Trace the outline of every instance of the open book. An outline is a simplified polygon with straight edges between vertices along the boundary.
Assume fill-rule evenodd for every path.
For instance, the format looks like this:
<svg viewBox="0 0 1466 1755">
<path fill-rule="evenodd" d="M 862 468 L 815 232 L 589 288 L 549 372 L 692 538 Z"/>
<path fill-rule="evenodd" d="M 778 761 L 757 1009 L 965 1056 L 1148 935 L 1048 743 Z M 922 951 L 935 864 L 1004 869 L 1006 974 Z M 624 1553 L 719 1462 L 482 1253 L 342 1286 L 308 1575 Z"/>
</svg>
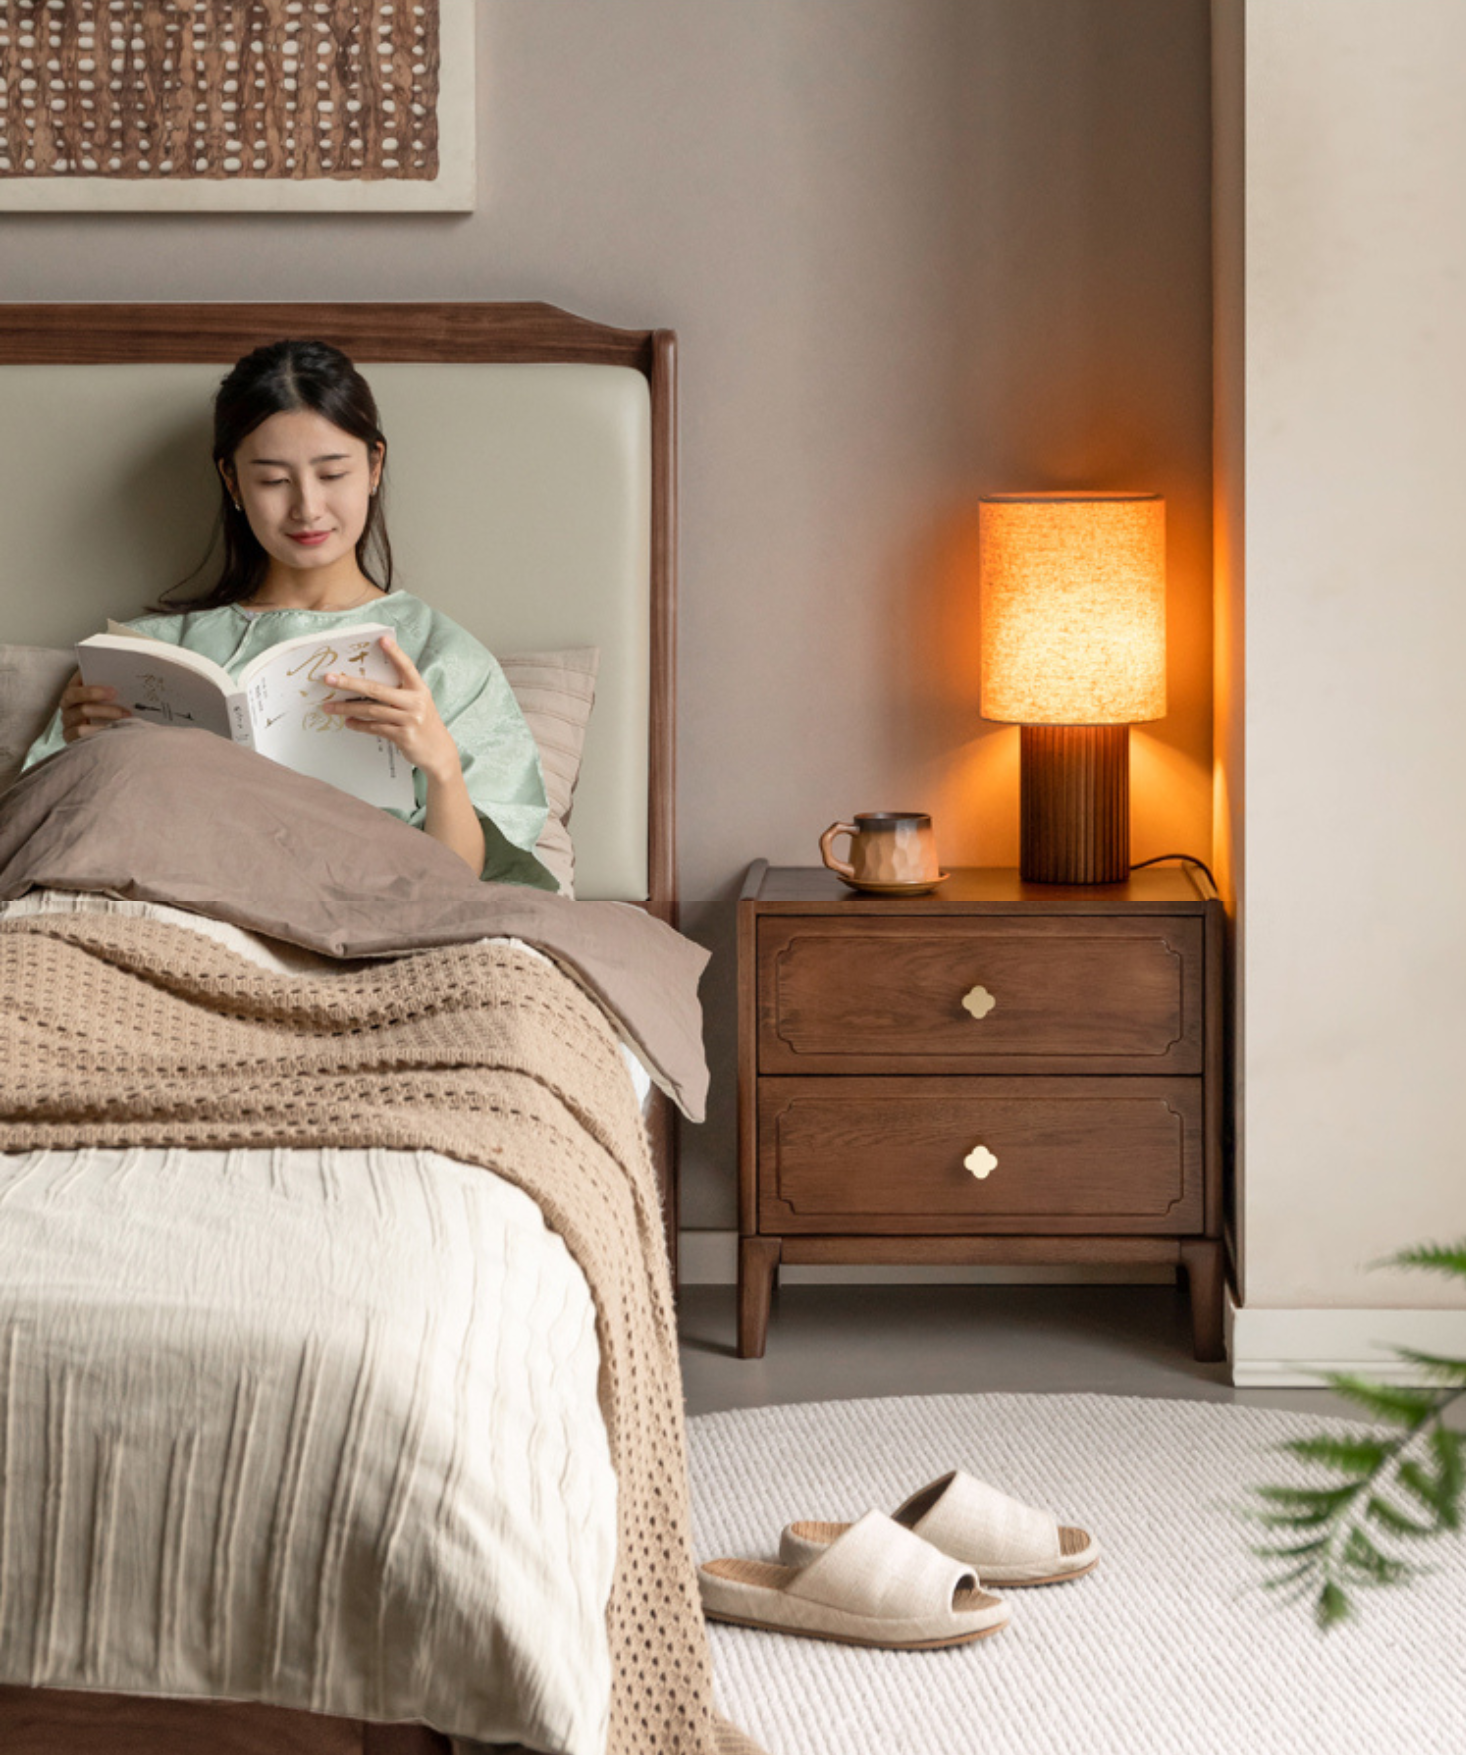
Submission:
<svg viewBox="0 0 1466 1755">
<path fill-rule="evenodd" d="M 325 686 L 323 675 L 343 673 L 396 685 L 399 673 L 378 644 L 379 636 L 395 632 L 384 624 L 366 623 L 286 640 L 260 653 L 245 666 L 236 684 L 222 666 L 199 654 L 109 620 L 108 631 L 77 643 L 76 652 L 84 683 L 116 688 L 118 703 L 142 721 L 211 730 L 299 772 L 330 783 L 373 805 L 411 811 L 415 802 L 412 764 L 391 741 L 347 728 L 340 716 L 321 712 L 322 702 L 350 698 L 350 690 Z"/>
</svg>

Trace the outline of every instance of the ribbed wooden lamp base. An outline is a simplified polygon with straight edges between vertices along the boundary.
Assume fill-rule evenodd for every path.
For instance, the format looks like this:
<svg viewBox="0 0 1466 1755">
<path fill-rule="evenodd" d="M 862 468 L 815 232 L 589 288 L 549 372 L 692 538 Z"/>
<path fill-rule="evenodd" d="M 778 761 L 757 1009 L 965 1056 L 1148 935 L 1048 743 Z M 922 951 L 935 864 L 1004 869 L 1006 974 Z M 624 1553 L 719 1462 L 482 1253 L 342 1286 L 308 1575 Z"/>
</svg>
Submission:
<svg viewBox="0 0 1466 1755">
<path fill-rule="evenodd" d="M 1020 874 L 1024 881 L 1071 884 L 1099 884 L 1124 882 L 1129 876 L 1129 724 L 1086 726 L 1034 725 L 1021 725 L 1021 801 Z"/>
</svg>

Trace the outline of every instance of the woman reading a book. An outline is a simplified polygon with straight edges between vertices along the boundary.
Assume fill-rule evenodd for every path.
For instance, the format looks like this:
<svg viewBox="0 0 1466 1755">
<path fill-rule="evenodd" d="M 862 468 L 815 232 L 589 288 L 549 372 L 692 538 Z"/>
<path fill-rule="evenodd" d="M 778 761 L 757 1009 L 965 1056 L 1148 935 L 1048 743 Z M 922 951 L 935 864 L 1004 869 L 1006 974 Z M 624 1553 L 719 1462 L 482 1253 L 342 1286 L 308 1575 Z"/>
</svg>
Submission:
<svg viewBox="0 0 1466 1755">
<path fill-rule="evenodd" d="M 235 678 L 254 656 L 283 640 L 372 620 L 393 628 L 380 644 L 396 672 L 396 684 L 340 676 L 351 696 L 327 702 L 322 710 L 340 716 L 347 728 L 393 742 L 414 767 L 416 807 L 399 814 L 463 858 L 486 879 L 555 889 L 555 881 L 533 852 L 546 817 L 546 800 L 535 743 L 497 662 L 474 637 L 409 593 L 392 590 L 392 562 L 383 513 L 385 442 L 371 389 L 344 354 L 323 342 L 282 341 L 256 350 L 237 363 L 217 392 L 213 448 L 222 488 L 223 567 L 212 589 L 139 619 L 128 627 L 212 658 Z M 65 688 L 57 716 L 27 757 L 27 766 L 130 715 L 110 687 L 84 685 L 79 674 Z"/>
</svg>

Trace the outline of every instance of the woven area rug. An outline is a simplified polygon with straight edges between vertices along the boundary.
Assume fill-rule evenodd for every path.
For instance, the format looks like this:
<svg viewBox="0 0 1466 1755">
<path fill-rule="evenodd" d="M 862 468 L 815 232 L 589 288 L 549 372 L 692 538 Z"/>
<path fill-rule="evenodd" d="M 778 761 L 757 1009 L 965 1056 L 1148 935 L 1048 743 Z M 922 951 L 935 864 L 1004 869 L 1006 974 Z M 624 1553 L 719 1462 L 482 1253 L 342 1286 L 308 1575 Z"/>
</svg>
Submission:
<svg viewBox="0 0 1466 1755">
<path fill-rule="evenodd" d="M 1249 1547 L 1261 1534 L 1236 1514 L 1252 1485 L 1319 1480 L 1269 1445 L 1322 1430 L 1356 1430 L 1346 1421 L 1207 1403 L 1092 1395 L 1021 1396 L 992 1394 L 802 1404 L 700 1416 L 688 1422 L 697 1556 L 777 1556 L 778 1529 L 793 1517 L 846 1519 L 874 1506 L 890 1512 L 913 1489 L 955 1465 L 1098 1535 L 1105 1555 L 1090 1576 L 1064 1585 L 1008 1592 L 1013 1621 L 994 1637 L 943 1652 L 891 1653 L 710 1625 L 721 1708 L 773 1755 L 1152 1755 L 1187 1749 L 1236 1755 L 1462 1755 L 1466 1750 L 1466 1541 L 1452 1536 L 1417 1550 L 1433 1574 L 1404 1588 L 1359 1593 L 1356 1621 L 1323 1636 L 1304 1605 L 1281 1609 Z"/>
</svg>

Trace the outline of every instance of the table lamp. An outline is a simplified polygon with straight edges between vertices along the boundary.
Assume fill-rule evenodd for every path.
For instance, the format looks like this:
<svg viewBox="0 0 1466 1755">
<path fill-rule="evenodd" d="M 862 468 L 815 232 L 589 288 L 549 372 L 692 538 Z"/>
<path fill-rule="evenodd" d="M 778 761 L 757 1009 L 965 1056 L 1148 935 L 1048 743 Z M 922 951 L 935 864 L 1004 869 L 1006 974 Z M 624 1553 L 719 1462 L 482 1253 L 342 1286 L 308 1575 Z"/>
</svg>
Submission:
<svg viewBox="0 0 1466 1755">
<path fill-rule="evenodd" d="M 1129 874 L 1129 724 L 1165 717 L 1165 513 L 1161 495 L 1119 493 L 1035 493 L 985 496 L 979 504 L 982 716 L 1020 725 L 1020 873 L 1025 881 L 1074 884 L 1121 883 Z"/>
</svg>

